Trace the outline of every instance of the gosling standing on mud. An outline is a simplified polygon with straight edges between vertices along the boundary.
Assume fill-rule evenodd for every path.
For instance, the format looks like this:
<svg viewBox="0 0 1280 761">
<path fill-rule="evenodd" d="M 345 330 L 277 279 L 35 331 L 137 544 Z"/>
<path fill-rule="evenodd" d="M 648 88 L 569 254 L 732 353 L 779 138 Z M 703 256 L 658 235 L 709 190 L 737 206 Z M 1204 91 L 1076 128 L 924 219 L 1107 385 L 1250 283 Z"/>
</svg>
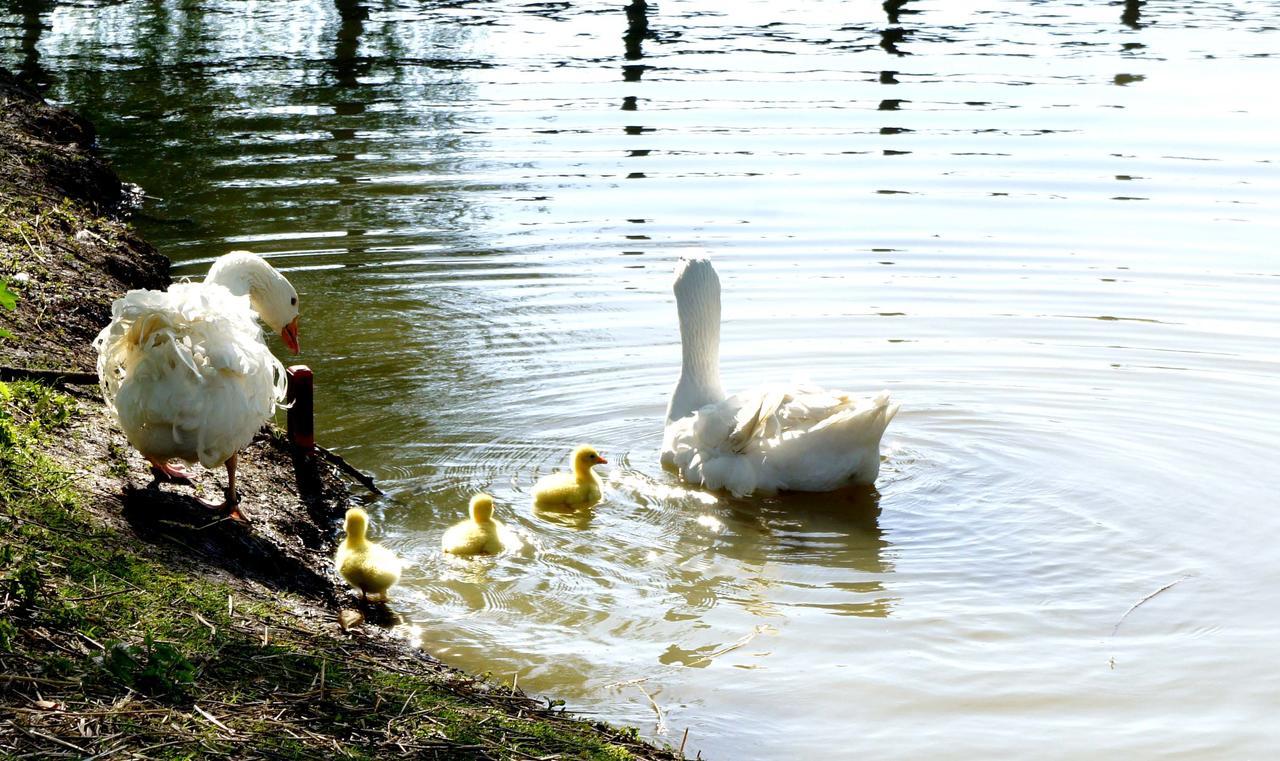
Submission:
<svg viewBox="0 0 1280 761">
<path fill-rule="evenodd" d="M 599 502 L 602 496 L 602 484 L 600 476 L 591 469 L 596 465 L 608 463 L 591 445 L 581 445 L 574 450 L 572 461 L 573 473 L 557 473 L 545 476 L 536 483 L 533 490 L 534 504 L 538 509 L 563 510 L 573 510 L 587 508 Z"/>
<path fill-rule="evenodd" d="M 345 524 L 346 536 L 335 554 L 335 569 L 350 584 L 361 591 L 363 599 L 368 602 L 370 595 L 380 596 L 382 602 L 387 601 L 387 590 L 399 580 L 402 564 L 394 552 L 376 543 L 368 541 L 366 537 L 368 522 L 367 514 L 362 508 L 350 508 L 346 514 Z"/>
</svg>

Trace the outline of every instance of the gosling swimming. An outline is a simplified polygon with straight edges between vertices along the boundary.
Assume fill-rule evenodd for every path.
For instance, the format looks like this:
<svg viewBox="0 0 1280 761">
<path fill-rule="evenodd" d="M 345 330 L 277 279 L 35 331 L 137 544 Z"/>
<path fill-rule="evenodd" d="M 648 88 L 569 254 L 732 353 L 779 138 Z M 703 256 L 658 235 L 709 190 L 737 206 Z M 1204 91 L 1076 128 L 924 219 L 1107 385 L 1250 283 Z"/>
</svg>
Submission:
<svg viewBox="0 0 1280 761">
<path fill-rule="evenodd" d="M 490 555 L 500 553 L 505 547 L 502 537 L 506 527 L 492 517 L 494 509 L 493 498 L 487 494 L 480 493 L 473 496 L 470 501 L 470 518 L 462 521 L 449 528 L 442 537 L 442 548 L 444 552 L 462 556 L 482 554 Z"/>
<path fill-rule="evenodd" d="M 599 476 L 592 468 L 596 465 L 607 464 L 607 460 L 590 445 L 581 445 L 574 450 L 572 459 L 573 473 L 557 473 L 545 476 L 535 484 L 533 491 L 535 507 L 543 509 L 575 510 L 593 506 L 602 499 L 602 482 Z"/>
</svg>

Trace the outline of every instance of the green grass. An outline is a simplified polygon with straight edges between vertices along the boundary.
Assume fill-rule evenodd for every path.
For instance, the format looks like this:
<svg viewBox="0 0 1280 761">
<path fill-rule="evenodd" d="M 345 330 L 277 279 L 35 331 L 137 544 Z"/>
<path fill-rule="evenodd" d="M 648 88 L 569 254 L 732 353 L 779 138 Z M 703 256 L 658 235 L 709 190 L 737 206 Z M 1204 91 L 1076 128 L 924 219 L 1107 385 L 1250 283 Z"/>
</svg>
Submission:
<svg viewBox="0 0 1280 761">
<path fill-rule="evenodd" d="M 561 758 L 612 759 L 674 757 L 637 743 L 634 733 L 576 722 L 532 699 L 417 662 L 397 659 L 394 647 L 378 640 L 340 638 L 302 625 L 290 611 L 164 557 L 162 551 L 97 523 L 85 509 L 75 476 L 42 451 L 41 440 L 63 434 L 77 407 L 71 399 L 35 383 L 0 384 L 0 695 L 9 717 L 0 721 L 0 755 L 38 752 L 101 754 L 116 746 L 154 758 L 224 756 L 290 758 L 378 758 L 388 753 L 435 758 L 525 758 L 554 754 Z"/>
</svg>

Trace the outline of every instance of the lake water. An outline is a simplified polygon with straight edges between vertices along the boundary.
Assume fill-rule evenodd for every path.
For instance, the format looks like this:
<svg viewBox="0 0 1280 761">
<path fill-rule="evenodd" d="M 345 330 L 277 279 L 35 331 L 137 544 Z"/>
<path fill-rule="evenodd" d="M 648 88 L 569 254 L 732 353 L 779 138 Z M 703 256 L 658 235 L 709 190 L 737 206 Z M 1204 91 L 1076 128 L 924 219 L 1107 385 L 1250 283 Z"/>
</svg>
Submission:
<svg viewBox="0 0 1280 761">
<path fill-rule="evenodd" d="M 661 1 L 627 15 L 621 2 L 90 2 L 16 2 L 0 33 L 3 61 L 50 85 L 49 96 L 91 115 L 120 171 L 152 196 L 138 225 L 189 276 L 226 249 L 246 247 L 272 258 L 303 294 L 302 359 L 316 370 L 320 440 L 378 478 L 390 496 L 372 503 L 377 533 L 411 562 L 395 604 L 410 635 L 444 659 L 643 732 L 709 758 L 1269 757 L 1280 743 L 1280 512 L 1280 350 L 1280 99 L 1280 8 L 1270 2 L 886 2 Z M 879 490 L 737 501 L 684 489 L 657 464 L 664 408 L 680 360 L 670 273 L 687 252 L 710 253 L 724 280 L 723 376 L 729 389 L 800 376 L 865 393 L 888 388 L 903 407 L 886 434 Z M 551 522 L 531 514 L 528 489 L 584 441 L 608 456 L 606 501 L 585 521 Z M 439 537 L 483 488 L 526 545 L 491 561 L 442 558 Z"/>
</svg>

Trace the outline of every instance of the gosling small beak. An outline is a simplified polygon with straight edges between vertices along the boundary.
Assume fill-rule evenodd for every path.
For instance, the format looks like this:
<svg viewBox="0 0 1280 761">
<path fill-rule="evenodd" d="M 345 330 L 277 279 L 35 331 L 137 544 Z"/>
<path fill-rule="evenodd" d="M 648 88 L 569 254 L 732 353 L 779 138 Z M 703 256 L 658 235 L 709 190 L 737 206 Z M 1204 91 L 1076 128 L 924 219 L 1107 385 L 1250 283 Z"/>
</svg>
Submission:
<svg viewBox="0 0 1280 761">
<path fill-rule="evenodd" d="M 606 459 L 602 456 L 598 456 L 597 459 L 598 464 L 608 464 L 608 460 Z"/>
<path fill-rule="evenodd" d="M 293 354 L 299 354 L 300 348 L 298 333 L 298 319 L 296 316 L 290 323 L 281 330 L 281 337 L 286 346 L 290 349 Z"/>
</svg>

